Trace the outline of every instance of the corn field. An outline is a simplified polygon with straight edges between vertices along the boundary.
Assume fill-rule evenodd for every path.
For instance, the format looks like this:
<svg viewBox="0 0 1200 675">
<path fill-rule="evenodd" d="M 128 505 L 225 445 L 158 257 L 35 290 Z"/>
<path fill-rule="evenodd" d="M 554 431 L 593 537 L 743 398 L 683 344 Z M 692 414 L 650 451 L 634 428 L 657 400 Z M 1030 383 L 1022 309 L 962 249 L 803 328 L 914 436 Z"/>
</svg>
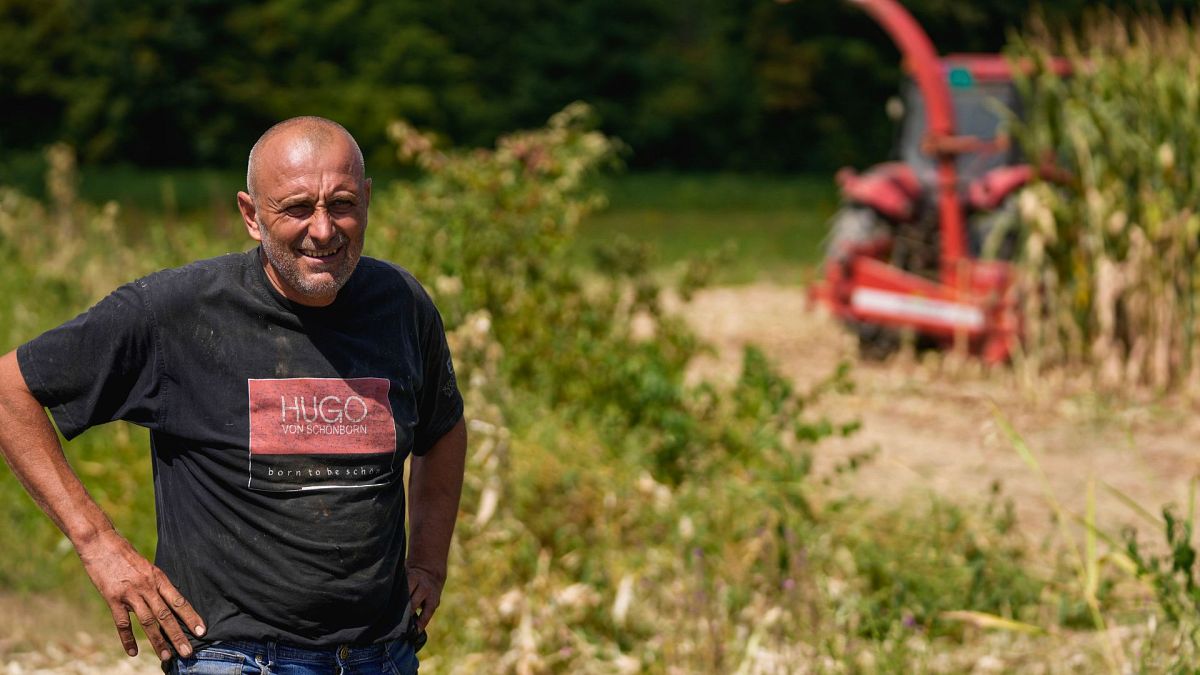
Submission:
<svg viewBox="0 0 1200 675">
<path fill-rule="evenodd" d="M 1033 73 L 1017 79 L 1026 103 L 1026 121 L 1016 124 L 1015 136 L 1033 162 L 1051 161 L 1069 172 L 1066 182 L 1039 182 L 1022 193 L 1020 204 L 1027 231 L 1023 269 L 1028 283 L 1026 363 L 1037 370 L 1049 365 L 1083 366 L 1103 389 L 1144 384 L 1159 390 L 1197 383 L 1197 272 L 1200 178 L 1200 31 L 1183 19 L 1154 15 L 1132 18 L 1106 13 L 1093 16 L 1074 34 L 1051 38 L 1045 29 L 1031 31 L 1031 37 L 1015 39 L 1009 53 L 1016 60 L 1036 63 Z M 1060 79 L 1047 65 L 1053 55 L 1064 56 L 1072 62 L 1073 75 Z"/>
</svg>

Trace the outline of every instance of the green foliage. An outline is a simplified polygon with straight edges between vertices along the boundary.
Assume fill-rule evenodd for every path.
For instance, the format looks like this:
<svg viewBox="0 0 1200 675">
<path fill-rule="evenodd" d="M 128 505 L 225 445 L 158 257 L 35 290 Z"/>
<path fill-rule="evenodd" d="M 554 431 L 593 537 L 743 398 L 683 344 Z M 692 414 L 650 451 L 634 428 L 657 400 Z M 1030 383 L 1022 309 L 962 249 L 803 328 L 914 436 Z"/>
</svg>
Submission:
<svg viewBox="0 0 1200 675">
<path fill-rule="evenodd" d="M 1193 515 L 1182 520 L 1170 507 L 1163 509 L 1163 531 L 1167 550 L 1160 554 L 1144 552 L 1133 529 L 1125 532 L 1126 551 L 1136 566 L 1136 573 L 1152 585 L 1158 603 L 1169 621 L 1186 626 L 1188 638 L 1193 652 L 1200 646 L 1197 642 L 1200 625 L 1195 621 L 1200 612 L 1200 590 L 1196 582 L 1196 552 L 1193 540 Z"/>
<path fill-rule="evenodd" d="M 1200 589 L 1196 577 L 1197 554 L 1194 539 L 1195 511 L 1195 487 L 1193 483 L 1187 512 L 1182 516 L 1171 506 L 1162 508 L 1162 521 L 1155 523 L 1162 537 L 1159 542 L 1141 543 L 1134 528 L 1127 528 L 1122 534 L 1132 573 L 1146 586 L 1157 613 L 1150 623 L 1145 647 L 1139 656 L 1142 672 L 1159 672 L 1182 673 L 1194 672 L 1197 659 L 1200 655 Z M 1160 615 L 1164 620 L 1161 627 L 1156 620 Z"/>
<path fill-rule="evenodd" d="M 394 0 L 390 2 L 289 0 L 237 1 L 0 0 L 0 100 L 0 142 L 6 165 L 59 139 L 74 144 L 85 162 L 132 162 L 145 166 L 238 165 L 244 160 L 242 150 L 273 121 L 300 114 L 328 115 L 351 128 L 376 166 L 390 160 L 386 123 L 398 115 L 462 144 L 488 146 L 506 129 L 535 125 L 574 99 L 593 102 L 607 132 L 629 142 L 636 166 L 770 170 L 829 169 L 844 163 L 864 164 L 885 158 L 892 136 L 882 105 L 896 90 L 901 68 L 895 46 L 861 10 L 845 2 L 763 2 L 747 0 L 578 0 L 568 3 L 539 0 Z M 941 52 L 999 50 L 1006 27 L 1018 27 L 1032 3 L 1027 0 L 948 2 L 944 0 L 905 0 Z M 1085 0 L 1045 3 L 1064 20 L 1077 17 Z"/>
<path fill-rule="evenodd" d="M 960 635 L 959 627 L 942 619 L 942 614 L 964 608 L 1022 621 L 1039 620 L 1040 597 L 1045 583 L 1030 575 L 1027 545 L 1006 526 L 1006 514 L 992 503 L 980 513 L 935 501 L 925 506 L 915 504 L 871 520 L 872 537 L 851 539 L 849 546 L 858 579 L 856 586 L 856 625 L 851 626 L 862 635 L 884 639 L 901 627 L 937 635 Z"/>
<path fill-rule="evenodd" d="M 612 159 L 614 145 L 589 127 L 587 108 L 574 104 L 551 119 L 548 129 L 505 137 L 494 152 L 440 153 L 426 136 L 401 123 L 393 128 L 399 147 L 429 175 L 376 201 L 376 219 L 396 219 L 404 229 L 382 228 L 372 246 L 414 260 L 417 276 L 431 280 L 449 325 L 464 323 L 468 313 L 484 312 L 498 343 L 503 346 L 502 377 L 520 391 L 535 395 L 562 415 L 596 424 L 608 446 L 653 458 L 653 475 L 675 485 L 686 475 L 719 466 L 714 456 L 738 456 L 779 441 L 777 436 L 790 432 L 791 416 L 802 408 L 786 382 L 770 371 L 760 351 L 748 351 L 744 376 L 727 402 L 706 386 L 691 389 L 684 384 L 687 366 L 701 347 L 679 319 L 664 311 L 662 289 L 649 272 L 645 250 L 619 239 L 597 251 L 598 266 L 590 273 L 576 264 L 569 246 L 580 218 L 600 202 L 587 188 L 586 177 Z"/>
<path fill-rule="evenodd" d="M 0 185 L 0 255 L 7 263 L 0 267 L 0 288 L 8 289 L 0 306 L 0 349 L 6 350 L 68 319 L 132 276 L 147 273 L 161 266 L 180 263 L 185 252 L 203 252 L 204 232 L 199 227 L 183 232 L 171 228 L 143 238 L 124 229 L 118 221 L 120 211 L 114 202 L 98 207 L 77 201 L 74 156 L 69 147 L 53 146 L 48 153 L 47 191 L 53 200 L 46 205 Z M 146 433 L 122 422 L 93 431 L 69 444 L 69 460 L 90 491 L 134 545 L 144 554 L 152 557 L 155 543 L 154 502 L 148 452 Z M 0 482 L 0 539 L 10 543 L 0 563 L 0 589 L 25 591 L 53 590 L 100 604 L 83 574 L 71 545 L 31 501 L 15 478 L 6 471 Z M 141 240 L 126 247 L 115 243 Z"/>
</svg>

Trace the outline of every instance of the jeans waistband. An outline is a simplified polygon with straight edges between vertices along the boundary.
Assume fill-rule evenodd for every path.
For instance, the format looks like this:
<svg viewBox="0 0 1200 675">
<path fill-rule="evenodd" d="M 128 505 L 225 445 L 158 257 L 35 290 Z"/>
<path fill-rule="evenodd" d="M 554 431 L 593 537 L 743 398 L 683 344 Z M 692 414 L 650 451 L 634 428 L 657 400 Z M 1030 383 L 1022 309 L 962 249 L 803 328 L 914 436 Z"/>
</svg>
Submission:
<svg viewBox="0 0 1200 675">
<path fill-rule="evenodd" d="M 333 663 L 346 664 L 375 661 L 402 646 L 403 640 L 398 640 L 368 645 L 343 644 L 319 648 L 310 648 L 272 641 L 227 640 L 208 645 L 215 648 L 234 650 L 253 657 L 260 657 L 268 662 L 287 661 L 321 664 Z"/>
</svg>

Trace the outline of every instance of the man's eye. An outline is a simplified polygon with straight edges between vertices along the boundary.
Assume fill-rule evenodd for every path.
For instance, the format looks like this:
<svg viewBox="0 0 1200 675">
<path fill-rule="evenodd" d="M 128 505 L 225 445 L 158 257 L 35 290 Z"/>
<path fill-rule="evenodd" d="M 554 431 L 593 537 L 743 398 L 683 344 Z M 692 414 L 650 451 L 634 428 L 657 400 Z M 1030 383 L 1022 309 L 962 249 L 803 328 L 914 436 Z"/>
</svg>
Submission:
<svg viewBox="0 0 1200 675">
<path fill-rule="evenodd" d="M 330 206 L 331 210 L 338 212 L 347 212 L 353 209 L 354 205 L 353 201 L 346 199 L 339 199 L 333 201 Z"/>
<path fill-rule="evenodd" d="M 293 205 L 284 209 L 284 213 L 289 216 L 295 218 L 301 218 L 305 217 L 311 213 L 311 207 L 304 205 Z"/>
</svg>

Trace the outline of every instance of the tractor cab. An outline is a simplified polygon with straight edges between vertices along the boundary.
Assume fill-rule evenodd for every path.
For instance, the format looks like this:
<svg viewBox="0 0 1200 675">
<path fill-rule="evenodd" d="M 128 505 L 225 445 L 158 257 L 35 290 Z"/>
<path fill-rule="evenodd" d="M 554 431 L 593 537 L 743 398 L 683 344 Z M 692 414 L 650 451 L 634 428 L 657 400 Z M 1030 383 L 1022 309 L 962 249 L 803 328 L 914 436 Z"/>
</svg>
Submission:
<svg viewBox="0 0 1200 675">
<path fill-rule="evenodd" d="M 978 140 L 978 151 L 962 153 L 956 160 L 960 189 L 994 169 L 1021 163 L 1019 149 L 1010 140 L 1006 127 L 1009 115 L 1019 110 L 1020 101 L 1002 57 L 991 55 L 954 55 L 941 60 L 950 91 L 958 135 Z M 923 145 L 928 133 L 926 104 L 919 88 L 909 77 L 902 83 L 901 98 L 903 110 L 894 156 L 899 161 L 913 168 L 922 183 L 931 187 L 935 184 L 936 160 Z"/>
</svg>

